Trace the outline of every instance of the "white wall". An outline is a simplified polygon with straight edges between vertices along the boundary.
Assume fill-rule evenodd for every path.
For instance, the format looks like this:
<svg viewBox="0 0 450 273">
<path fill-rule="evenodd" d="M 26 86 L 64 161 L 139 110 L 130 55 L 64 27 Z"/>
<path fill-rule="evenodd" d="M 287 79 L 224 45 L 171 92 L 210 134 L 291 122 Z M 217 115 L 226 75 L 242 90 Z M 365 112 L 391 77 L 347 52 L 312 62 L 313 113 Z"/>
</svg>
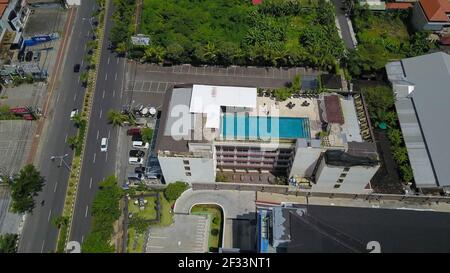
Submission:
<svg viewBox="0 0 450 273">
<path fill-rule="evenodd" d="M 321 148 L 303 147 L 301 148 L 297 148 L 292 166 L 289 177 L 296 175 L 303 177 L 309 177 L 311 176 L 317 161 L 319 157 L 322 150 Z"/>
<path fill-rule="evenodd" d="M 65 0 L 67 5 L 70 6 L 79 6 L 81 4 L 81 0 Z"/>
<path fill-rule="evenodd" d="M 166 183 L 172 183 L 178 181 L 183 181 L 189 183 L 195 182 L 198 183 L 215 183 L 215 171 L 216 171 L 214 158 L 193 158 L 185 157 L 187 158 L 177 157 L 170 157 L 158 156 L 159 162 Z M 189 160 L 189 165 L 184 164 L 183 160 Z M 190 171 L 185 170 L 185 166 L 190 166 Z M 187 171 L 191 173 L 191 177 L 186 175 Z"/>
<path fill-rule="evenodd" d="M 317 192 L 344 193 L 368 193 L 372 191 L 365 188 L 380 166 L 371 167 L 367 166 L 355 166 L 351 167 L 344 178 L 342 183 L 337 183 L 337 180 L 341 178 L 340 176 L 344 171 L 344 167 L 336 166 L 330 166 L 325 164 L 325 160 L 321 160 L 316 176 L 316 184 L 313 185 L 311 190 Z M 335 183 L 342 185 L 338 188 L 334 188 Z"/>
</svg>

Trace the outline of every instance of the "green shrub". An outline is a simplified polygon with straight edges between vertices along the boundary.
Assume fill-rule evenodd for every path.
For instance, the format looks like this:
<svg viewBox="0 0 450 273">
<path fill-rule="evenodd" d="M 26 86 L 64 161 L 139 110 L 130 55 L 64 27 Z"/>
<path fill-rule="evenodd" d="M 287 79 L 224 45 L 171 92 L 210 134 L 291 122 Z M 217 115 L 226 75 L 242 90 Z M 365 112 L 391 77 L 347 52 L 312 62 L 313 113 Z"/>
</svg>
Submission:
<svg viewBox="0 0 450 273">
<path fill-rule="evenodd" d="M 165 196 L 168 201 L 175 201 L 188 187 L 188 183 L 177 181 L 179 182 L 171 183 L 165 188 L 164 193 Z"/>
<path fill-rule="evenodd" d="M 218 236 L 219 232 L 220 231 L 216 228 L 215 228 L 211 230 L 211 235 L 214 236 Z"/>
</svg>

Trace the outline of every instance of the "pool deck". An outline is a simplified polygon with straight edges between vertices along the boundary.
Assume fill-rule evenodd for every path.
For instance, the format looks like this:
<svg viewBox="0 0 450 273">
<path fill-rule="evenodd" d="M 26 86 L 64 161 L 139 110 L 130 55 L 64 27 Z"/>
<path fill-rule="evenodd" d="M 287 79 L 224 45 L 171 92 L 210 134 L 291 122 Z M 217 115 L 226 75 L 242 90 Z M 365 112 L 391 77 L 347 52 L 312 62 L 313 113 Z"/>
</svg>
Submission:
<svg viewBox="0 0 450 273">
<path fill-rule="evenodd" d="M 308 118 L 310 123 L 310 129 L 311 137 L 314 137 L 317 133 L 321 131 L 321 123 L 319 115 L 319 109 L 318 104 L 316 99 L 304 98 L 290 98 L 285 101 L 281 102 L 276 101 L 274 98 L 265 97 L 261 97 L 257 96 L 257 107 L 248 113 L 251 116 L 264 116 L 285 117 L 304 118 Z M 291 109 L 287 107 L 287 103 L 291 102 L 296 105 Z M 305 101 L 309 102 L 309 106 L 300 106 Z"/>
</svg>

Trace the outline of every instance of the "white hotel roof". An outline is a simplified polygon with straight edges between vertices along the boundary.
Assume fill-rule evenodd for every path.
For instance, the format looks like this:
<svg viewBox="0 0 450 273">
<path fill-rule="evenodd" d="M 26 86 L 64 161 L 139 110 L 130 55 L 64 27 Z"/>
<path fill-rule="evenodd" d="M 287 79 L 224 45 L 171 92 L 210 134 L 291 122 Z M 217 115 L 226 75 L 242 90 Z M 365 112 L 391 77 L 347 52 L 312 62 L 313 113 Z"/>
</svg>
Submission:
<svg viewBox="0 0 450 273">
<path fill-rule="evenodd" d="M 257 89 L 255 88 L 242 87 L 222 86 L 200 85 L 193 85 L 190 107 L 190 113 L 204 113 L 208 117 L 204 128 L 220 128 L 220 106 L 247 108 L 256 108 Z"/>
</svg>

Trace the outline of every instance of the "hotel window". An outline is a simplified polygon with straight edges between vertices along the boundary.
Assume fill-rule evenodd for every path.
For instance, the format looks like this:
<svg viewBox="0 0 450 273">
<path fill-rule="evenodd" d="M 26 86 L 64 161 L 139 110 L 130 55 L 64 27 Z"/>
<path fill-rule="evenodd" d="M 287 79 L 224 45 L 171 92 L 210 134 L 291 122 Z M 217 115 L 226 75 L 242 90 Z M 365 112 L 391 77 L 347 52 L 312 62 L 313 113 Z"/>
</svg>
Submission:
<svg viewBox="0 0 450 273">
<path fill-rule="evenodd" d="M 185 175 L 187 176 L 191 176 L 191 172 L 186 172 Z"/>
<path fill-rule="evenodd" d="M 345 167 L 343 171 L 345 172 L 349 172 L 350 168 L 349 167 Z"/>
<path fill-rule="evenodd" d="M 186 171 L 190 171 L 190 167 L 185 166 L 184 168 Z"/>
<path fill-rule="evenodd" d="M 335 189 L 340 188 L 341 185 L 339 184 L 335 184 L 334 187 Z"/>
<path fill-rule="evenodd" d="M 345 173 L 341 173 L 340 178 L 345 178 L 347 174 Z"/>
<path fill-rule="evenodd" d="M 189 160 L 183 160 L 183 162 L 185 165 L 189 165 Z"/>
<path fill-rule="evenodd" d="M 339 179 L 338 178 L 337 183 L 343 183 L 344 180 L 343 179 Z"/>
</svg>

